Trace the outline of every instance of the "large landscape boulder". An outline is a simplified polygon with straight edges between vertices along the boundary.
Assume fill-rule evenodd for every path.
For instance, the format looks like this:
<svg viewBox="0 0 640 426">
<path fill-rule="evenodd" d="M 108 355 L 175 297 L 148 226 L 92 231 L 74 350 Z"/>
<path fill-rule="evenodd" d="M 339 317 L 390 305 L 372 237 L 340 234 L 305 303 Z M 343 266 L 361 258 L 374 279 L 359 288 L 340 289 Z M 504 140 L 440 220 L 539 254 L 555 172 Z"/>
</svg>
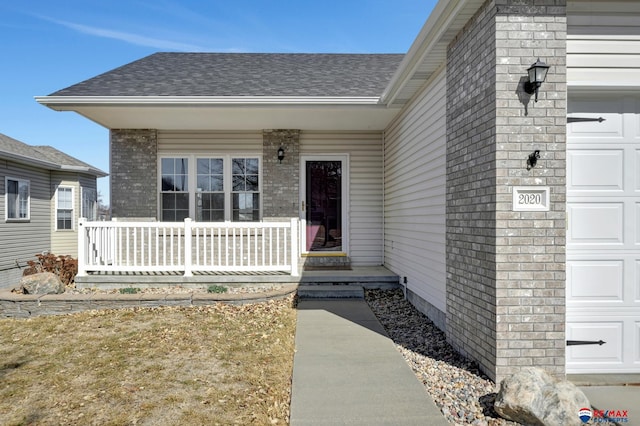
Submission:
<svg viewBox="0 0 640 426">
<path fill-rule="evenodd" d="M 20 281 L 20 286 L 24 294 L 59 294 L 65 292 L 65 286 L 57 275 L 50 272 L 43 272 L 30 275 L 23 276 Z"/>
<path fill-rule="evenodd" d="M 504 418 L 526 425 L 536 426 L 541 425 L 545 426 L 572 425 L 578 426 L 584 424 L 579 416 L 580 408 L 590 408 L 589 401 L 583 392 L 572 383 L 555 379 L 542 369 L 531 367 L 526 367 L 519 372 L 504 379 L 500 385 L 500 389 L 495 401 L 494 408 L 497 413 Z"/>
</svg>

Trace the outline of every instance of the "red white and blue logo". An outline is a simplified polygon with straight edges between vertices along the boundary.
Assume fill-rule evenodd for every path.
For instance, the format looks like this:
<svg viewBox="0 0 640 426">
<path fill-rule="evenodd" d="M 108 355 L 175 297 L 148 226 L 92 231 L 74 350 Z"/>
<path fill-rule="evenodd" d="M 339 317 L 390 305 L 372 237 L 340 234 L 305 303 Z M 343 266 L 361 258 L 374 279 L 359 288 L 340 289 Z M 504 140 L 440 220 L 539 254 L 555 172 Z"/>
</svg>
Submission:
<svg viewBox="0 0 640 426">
<path fill-rule="evenodd" d="M 586 424 L 587 423 L 591 420 L 592 416 L 592 412 L 590 408 L 581 408 L 579 411 L 579 417 L 582 421 L 582 422 Z"/>
</svg>

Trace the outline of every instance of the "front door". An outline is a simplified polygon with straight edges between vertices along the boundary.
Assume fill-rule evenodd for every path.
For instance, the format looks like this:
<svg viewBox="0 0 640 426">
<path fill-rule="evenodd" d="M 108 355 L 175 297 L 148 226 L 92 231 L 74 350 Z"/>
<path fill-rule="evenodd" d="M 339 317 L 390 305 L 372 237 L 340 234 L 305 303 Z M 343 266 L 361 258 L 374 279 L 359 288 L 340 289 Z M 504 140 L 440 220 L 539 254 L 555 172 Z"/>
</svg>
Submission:
<svg viewBox="0 0 640 426">
<path fill-rule="evenodd" d="M 303 251 L 310 253 L 314 252 L 323 253 L 345 251 L 345 230 L 344 195 L 346 191 L 346 182 L 345 173 L 346 159 L 342 156 L 316 156 L 312 157 L 303 157 L 301 175 L 302 180 L 301 191 L 301 221 L 303 228 L 302 237 Z"/>
</svg>

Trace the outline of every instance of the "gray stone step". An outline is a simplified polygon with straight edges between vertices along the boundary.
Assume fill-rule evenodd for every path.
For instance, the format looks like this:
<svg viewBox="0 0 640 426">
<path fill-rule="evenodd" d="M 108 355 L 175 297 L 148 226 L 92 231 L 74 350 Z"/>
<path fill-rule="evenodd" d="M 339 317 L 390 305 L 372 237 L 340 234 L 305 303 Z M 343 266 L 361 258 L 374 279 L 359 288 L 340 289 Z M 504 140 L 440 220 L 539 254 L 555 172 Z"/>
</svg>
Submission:
<svg viewBox="0 0 640 426">
<path fill-rule="evenodd" d="M 301 299 L 364 299 L 364 287 L 357 285 L 303 285 L 298 286 L 298 297 Z"/>
</svg>

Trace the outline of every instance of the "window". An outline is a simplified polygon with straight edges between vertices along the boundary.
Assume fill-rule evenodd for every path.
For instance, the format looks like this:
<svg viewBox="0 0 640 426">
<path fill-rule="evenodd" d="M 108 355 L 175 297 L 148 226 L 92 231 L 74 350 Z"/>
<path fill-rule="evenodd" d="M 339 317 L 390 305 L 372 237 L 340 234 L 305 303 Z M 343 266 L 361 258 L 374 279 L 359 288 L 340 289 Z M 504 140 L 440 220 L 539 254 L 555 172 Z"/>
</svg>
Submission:
<svg viewBox="0 0 640 426">
<path fill-rule="evenodd" d="M 162 221 L 182 221 L 189 216 L 188 163 L 188 158 L 165 158 L 161 160 L 161 199 Z"/>
<path fill-rule="evenodd" d="M 64 187 L 60 186 L 57 190 L 56 211 L 56 230 L 69 230 L 73 229 L 73 187 Z"/>
<path fill-rule="evenodd" d="M 259 158 L 234 158 L 225 156 L 215 157 L 203 157 L 190 156 L 178 158 L 160 158 L 160 213 L 162 221 L 181 221 L 190 216 L 198 221 L 260 221 L 260 175 Z M 196 165 L 190 168 L 189 164 Z"/>
<path fill-rule="evenodd" d="M 224 166 L 224 159 L 212 158 L 209 159 L 197 158 L 197 187 L 196 220 L 201 221 L 225 221 Z"/>
<path fill-rule="evenodd" d="M 260 212 L 260 204 L 258 159 L 233 158 L 232 163 L 232 172 L 233 186 L 232 190 L 233 216 L 233 221 L 255 221 L 259 220 Z"/>
<path fill-rule="evenodd" d="M 16 220 L 30 220 L 30 182 L 26 180 L 9 178 L 5 178 L 5 197 L 6 211 L 5 216 L 7 221 Z"/>
<path fill-rule="evenodd" d="M 93 221 L 97 220 L 97 191 L 92 188 L 86 188 L 82 187 L 82 207 L 81 216 L 89 221 Z"/>
</svg>

